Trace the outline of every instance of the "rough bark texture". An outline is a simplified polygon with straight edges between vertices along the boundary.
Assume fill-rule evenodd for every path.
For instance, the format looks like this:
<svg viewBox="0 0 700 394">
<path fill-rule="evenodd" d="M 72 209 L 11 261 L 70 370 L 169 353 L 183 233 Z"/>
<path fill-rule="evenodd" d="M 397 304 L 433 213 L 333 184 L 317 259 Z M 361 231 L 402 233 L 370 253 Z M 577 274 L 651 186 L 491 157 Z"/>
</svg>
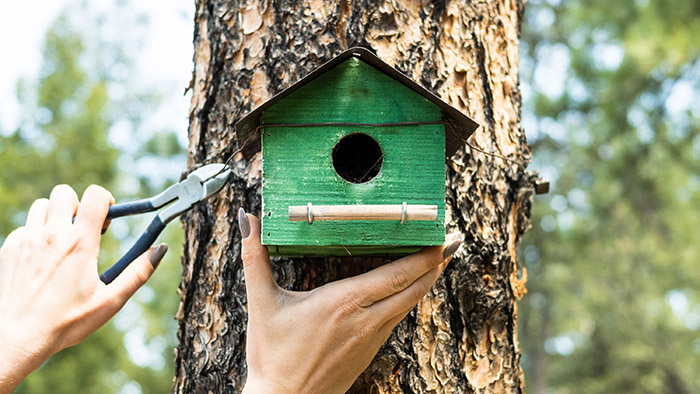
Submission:
<svg viewBox="0 0 700 394">
<path fill-rule="evenodd" d="M 518 88 L 518 42 L 523 0 L 502 0 L 491 2 L 437 1 L 250 1 L 197 0 L 192 107 L 190 117 L 189 167 L 224 160 L 237 149 L 232 124 L 245 113 L 345 49 L 354 46 L 368 47 L 385 60 L 482 124 L 471 140 L 476 147 L 526 162 L 530 155 L 520 123 L 520 94 Z M 396 329 L 368 369 L 357 380 L 350 393 L 480 393 L 523 392 L 523 380 L 519 362 L 516 299 L 525 293 L 525 276 L 518 265 L 516 251 L 521 236 L 529 225 L 530 201 L 534 177 L 518 165 L 465 148 L 447 163 L 447 231 L 459 231 L 466 235 L 466 243 L 431 291 Z M 186 215 L 186 237 L 181 296 L 174 390 L 178 392 L 238 392 L 245 380 L 245 338 L 246 304 L 244 279 L 240 258 L 240 236 L 235 221 L 238 206 L 259 215 L 261 179 L 259 157 L 247 162 L 239 158 L 231 186 Z M 274 264 L 279 285 L 293 289 L 309 289 L 384 263 L 383 258 L 364 259 L 277 259 Z"/>
</svg>

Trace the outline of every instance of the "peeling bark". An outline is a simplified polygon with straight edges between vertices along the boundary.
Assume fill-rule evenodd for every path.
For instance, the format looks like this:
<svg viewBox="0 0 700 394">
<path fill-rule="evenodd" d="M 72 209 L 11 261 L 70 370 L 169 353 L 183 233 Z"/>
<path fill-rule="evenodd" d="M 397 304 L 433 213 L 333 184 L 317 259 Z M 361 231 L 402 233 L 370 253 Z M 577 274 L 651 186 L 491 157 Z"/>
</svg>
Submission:
<svg viewBox="0 0 700 394">
<path fill-rule="evenodd" d="M 520 93 L 518 87 L 518 42 L 523 0 L 465 3 L 461 1 L 328 1 L 314 0 L 277 2 L 261 0 L 237 1 L 196 0 L 192 105 L 190 115 L 188 167 L 224 160 L 237 149 L 232 125 L 243 115 L 345 49 L 356 45 L 372 49 L 383 59 L 483 125 L 471 139 L 473 146 L 527 163 L 530 153 L 520 123 Z M 517 338 L 517 299 L 525 294 L 525 271 L 518 264 L 516 248 L 529 222 L 534 176 L 516 164 L 464 148 L 447 165 L 446 222 L 450 231 L 462 231 L 467 240 L 432 290 L 397 327 L 371 364 L 349 391 L 355 393 L 484 393 L 523 392 L 523 382 Z M 261 176 L 259 156 L 248 162 L 238 156 L 232 186 L 186 215 L 186 238 L 183 269 L 174 392 L 239 392 L 245 380 L 245 344 L 246 298 L 240 254 L 240 234 L 235 223 L 237 207 L 259 215 Z M 303 290 L 365 271 L 385 262 L 382 258 L 333 258 L 329 259 L 278 259 L 273 263 L 278 283 L 285 288 Z"/>
</svg>

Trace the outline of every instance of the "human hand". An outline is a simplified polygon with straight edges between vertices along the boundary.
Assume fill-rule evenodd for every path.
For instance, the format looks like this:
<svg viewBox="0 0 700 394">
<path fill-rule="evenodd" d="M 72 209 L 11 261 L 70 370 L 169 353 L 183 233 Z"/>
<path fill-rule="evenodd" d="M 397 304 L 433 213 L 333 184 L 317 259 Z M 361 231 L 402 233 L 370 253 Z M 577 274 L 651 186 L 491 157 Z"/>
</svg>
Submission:
<svg viewBox="0 0 700 394">
<path fill-rule="evenodd" d="M 247 394 L 268 393 L 345 393 L 357 377 L 369 364 L 392 330 L 429 290 L 461 243 L 461 236 L 455 237 L 442 246 L 429 247 L 363 274 L 331 283 L 307 292 L 288 291 L 279 287 L 273 277 L 267 250 L 260 242 L 260 223 L 254 215 L 248 215 L 241 209 L 239 213 L 239 224 L 243 238 L 242 248 L 248 303 L 247 352 L 248 377 L 243 392 Z"/>
<path fill-rule="evenodd" d="M 27 374 L 40 365 L 46 358 L 64 348 L 78 343 L 109 320 L 148 279 L 167 250 L 167 245 L 163 244 L 144 253 L 108 286 L 101 282 L 97 270 L 97 263 L 101 234 L 109 207 L 115 200 L 107 190 L 94 185 L 87 188 L 80 203 L 72 188 L 64 184 L 54 187 L 49 199 L 39 199 L 33 203 L 28 213 L 25 226 L 18 228 L 9 235 L 0 249 L 0 384 L 0 393 L 10 392 Z"/>
</svg>

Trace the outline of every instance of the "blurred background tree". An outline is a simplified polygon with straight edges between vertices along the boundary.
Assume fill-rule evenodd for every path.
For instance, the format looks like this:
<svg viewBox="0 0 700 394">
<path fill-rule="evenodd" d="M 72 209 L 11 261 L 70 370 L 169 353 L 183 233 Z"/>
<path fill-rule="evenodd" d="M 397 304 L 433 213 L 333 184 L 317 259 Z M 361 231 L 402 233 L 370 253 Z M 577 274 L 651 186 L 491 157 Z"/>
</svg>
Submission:
<svg viewBox="0 0 700 394">
<path fill-rule="evenodd" d="M 552 193 L 535 201 L 532 228 L 526 235 L 521 254 L 528 272 L 528 295 L 519 303 L 519 325 L 527 392 L 535 393 L 700 393 L 700 276 L 697 269 L 700 258 L 700 83 L 700 3 L 694 0 L 647 0 L 566 2 L 555 0 L 537 0 L 529 2 L 521 47 L 521 75 L 524 99 L 524 124 L 533 152 L 533 166 L 553 182 Z"/>
<path fill-rule="evenodd" d="M 150 196 L 177 180 L 185 164 L 183 147 L 172 130 L 152 130 L 144 122 L 145 116 L 160 104 L 159 89 L 144 90 L 130 83 L 134 73 L 131 62 L 139 52 L 138 41 L 148 20 L 122 7 L 111 8 L 108 21 L 105 15 L 76 4 L 70 6 L 51 26 L 45 36 L 42 65 L 36 82 L 20 82 L 17 90 L 24 112 L 20 127 L 12 132 L 0 132 L 0 160 L 2 171 L 0 179 L 0 205 L 6 213 L 0 219 L 0 243 L 12 229 L 23 224 L 27 209 L 34 199 L 48 196 L 53 186 L 60 183 L 70 184 L 80 196 L 89 184 L 100 184 L 112 191 L 117 201 Z M 172 383 L 173 349 L 176 342 L 174 317 L 179 300 L 176 290 L 181 270 L 179 264 L 182 241 L 182 228 L 172 223 L 158 240 L 171 244 L 171 250 L 153 277 L 114 319 L 82 343 L 56 354 L 20 385 L 16 393 L 160 393 L 169 391 Z M 99 263 L 101 272 L 122 255 L 146 227 L 149 217 L 115 220 L 103 238 Z M 130 28 L 115 36 L 114 29 L 123 30 L 123 22 Z"/>
</svg>

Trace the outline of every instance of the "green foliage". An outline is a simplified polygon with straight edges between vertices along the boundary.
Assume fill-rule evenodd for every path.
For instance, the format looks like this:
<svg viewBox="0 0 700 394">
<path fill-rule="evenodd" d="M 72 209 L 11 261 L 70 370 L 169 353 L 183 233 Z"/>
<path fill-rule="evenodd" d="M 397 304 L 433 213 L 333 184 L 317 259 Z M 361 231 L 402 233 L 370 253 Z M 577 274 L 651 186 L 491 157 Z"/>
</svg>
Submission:
<svg viewBox="0 0 700 394">
<path fill-rule="evenodd" d="M 56 21 L 46 34 L 41 71 L 36 85 L 24 82 L 18 89 L 26 112 L 22 126 L 13 132 L 0 135 L 0 161 L 3 175 L 0 179 L 0 205 L 6 213 L 0 219 L 0 243 L 10 231 L 24 222 L 26 211 L 34 199 L 48 196 L 53 186 L 59 183 L 69 184 L 80 194 L 90 184 L 99 184 L 112 191 L 117 200 L 150 196 L 176 180 L 177 172 L 162 180 L 142 171 L 144 162 L 162 164 L 177 158 L 177 167 L 183 164 L 183 149 L 172 131 L 139 130 L 142 114 L 157 104 L 152 95 L 129 90 L 120 100 L 112 97 L 110 88 L 128 86 L 125 76 L 130 69 L 129 56 L 120 42 L 110 42 L 101 38 L 101 30 L 89 24 L 101 22 L 84 9 L 73 7 Z M 176 325 L 173 317 L 180 301 L 176 289 L 180 273 L 179 261 L 182 230 L 173 222 L 161 236 L 158 242 L 167 242 L 171 249 L 153 277 L 114 319 L 82 343 L 53 356 L 17 388 L 16 393 L 115 393 L 127 388 L 132 392 L 167 392 L 171 388 Z M 102 239 L 99 266 L 101 272 L 122 255 L 145 228 L 151 216 L 116 220 Z M 118 123 L 129 125 L 134 135 L 128 138 L 142 148 L 130 149 L 109 143 Z M 75 19 L 92 29 L 90 37 L 76 27 Z M 137 187 L 129 186 L 135 179 Z"/>
<path fill-rule="evenodd" d="M 68 27 L 65 20 L 60 19 L 47 35 L 42 73 L 36 92 L 36 108 L 33 121 L 8 136 L 0 136 L 0 160 L 3 164 L 3 176 L 0 182 L 0 197 L 7 205 L 10 212 L 17 213 L 28 208 L 30 202 L 39 197 L 48 195 L 54 184 L 61 183 L 71 184 L 79 193 L 92 183 L 101 183 L 109 188 L 114 184 L 118 151 L 107 143 L 108 130 L 112 120 L 108 118 L 108 100 L 105 80 L 89 78 L 77 63 L 83 51 L 80 38 L 76 32 L 66 31 Z M 11 215 L 0 220 L 0 233 L 6 234 L 23 221 L 21 217 Z"/>
<path fill-rule="evenodd" d="M 583 2 L 532 2 L 529 7 L 522 46 L 526 128 L 534 153 L 534 166 L 555 183 L 551 195 L 535 199 L 533 226 L 523 243 L 522 256 L 529 275 L 529 293 L 520 304 L 520 334 L 528 393 L 700 393 L 697 369 L 700 364 L 700 278 L 697 274 L 700 188 L 700 106 L 688 96 L 698 98 L 700 7 L 692 0 L 614 2 L 591 0 Z"/>
</svg>

